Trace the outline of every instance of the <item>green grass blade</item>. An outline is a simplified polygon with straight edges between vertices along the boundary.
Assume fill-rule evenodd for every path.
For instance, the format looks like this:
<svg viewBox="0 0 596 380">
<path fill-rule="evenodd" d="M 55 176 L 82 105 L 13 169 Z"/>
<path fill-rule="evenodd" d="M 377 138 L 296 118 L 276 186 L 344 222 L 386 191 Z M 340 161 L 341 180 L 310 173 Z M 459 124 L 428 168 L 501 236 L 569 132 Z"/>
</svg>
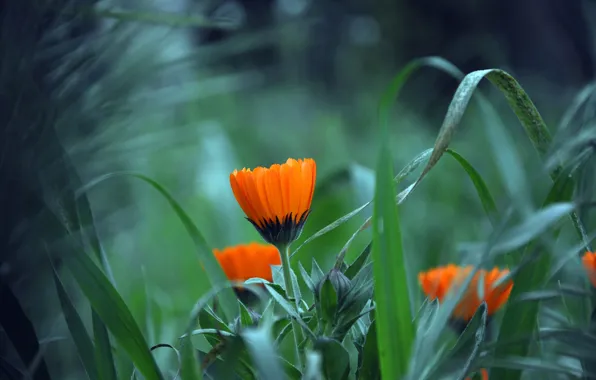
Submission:
<svg viewBox="0 0 596 380">
<path fill-rule="evenodd" d="M 305 245 L 315 239 L 333 230 L 349 220 L 356 215 L 366 208 L 370 203 L 369 201 L 363 205 L 343 216 L 338 219 L 315 233 L 308 238 L 293 251 L 291 255 L 293 256 L 295 254 Z"/>
<path fill-rule="evenodd" d="M 487 215 L 493 224 L 494 227 L 497 219 L 497 210 L 495 202 L 486 184 L 481 176 L 471 164 L 462 156 L 458 153 L 450 149 L 447 149 L 447 153 L 453 157 L 461 166 L 465 170 L 473 184 L 481 201 L 483 207 Z"/>
<path fill-rule="evenodd" d="M 94 355 L 95 349 L 94 345 L 85 328 L 83 322 L 65 290 L 63 285 L 54 269 L 53 276 L 58 296 L 67 326 L 75 344 L 79 356 L 82 362 L 89 379 L 94 380 L 98 379 L 98 374 Z"/>
<path fill-rule="evenodd" d="M 432 153 L 432 149 L 428 149 L 419 154 L 402 169 L 394 179 L 395 183 L 398 184 L 421 165 L 427 162 Z M 369 217 L 347 241 L 342 248 L 336 259 L 336 263 L 340 263 L 343 261 L 349 247 L 359 233 L 371 226 L 372 217 Z M 412 185 L 399 193 L 396 198 L 398 204 L 404 201 L 411 191 Z"/>
<path fill-rule="evenodd" d="M 377 165 L 373 220 L 373 232 L 372 251 L 376 308 L 375 312 L 379 355 L 382 377 L 388 379 L 400 379 L 407 373 L 414 336 L 414 329 L 408 289 L 406 265 L 402 243 L 398 210 L 395 201 L 395 192 L 393 176 L 391 155 L 387 143 L 387 126 L 381 123 L 381 147 Z"/>
<path fill-rule="evenodd" d="M 376 323 L 374 320 L 371 324 L 367 333 L 362 355 L 362 364 L 359 370 L 359 376 L 364 380 L 381 380 L 379 364 L 378 345 L 376 327 Z"/>
<path fill-rule="evenodd" d="M 95 355 L 94 355 L 97 365 L 98 373 L 100 380 L 117 380 L 118 378 L 113 355 L 109 334 L 105 325 L 102 321 L 100 317 L 94 309 L 92 309 L 92 323 L 95 341 Z"/>
<path fill-rule="evenodd" d="M 286 378 L 286 377 L 270 335 L 270 328 L 267 324 L 258 328 L 247 328 L 242 331 L 241 335 L 251 357 L 254 365 L 257 369 L 260 375 L 259 379 L 268 380 L 281 380 Z"/>
<path fill-rule="evenodd" d="M 190 217 L 183 209 L 180 205 L 169 193 L 165 188 L 155 181 L 141 174 L 125 172 L 110 173 L 93 181 L 80 191 L 86 191 L 92 187 L 110 178 L 117 176 L 125 176 L 134 177 L 143 180 L 155 189 L 166 199 L 181 221 L 189 234 L 194 244 L 198 254 L 200 262 L 204 269 L 205 273 L 209 279 L 212 286 L 223 284 L 228 282 L 227 278 L 213 254 L 211 249 L 197 227 Z M 218 297 L 219 303 L 228 322 L 232 321 L 238 314 L 237 299 L 232 289 L 228 287 L 224 287 Z"/>
<path fill-rule="evenodd" d="M 484 341 L 486 333 L 487 324 L 488 316 L 488 310 L 487 306 L 484 301 L 475 313 L 479 314 L 481 320 L 479 328 L 475 331 L 475 341 L 473 349 L 467 361 L 458 378 L 458 380 L 464 380 L 467 376 L 474 362 L 478 356 L 480 351 L 480 346 Z"/>
<path fill-rule="evenodd" d="M 539 302 L 522 302 L 509 305 L 506 309 L 499 335 L 499 341 L 504 342 L 526 334 L 532 334 L 537 331 L 539 306 Z M 552 259 L 549 252 L 544 252 L 532 263 L 521 267 L 515 277 L 510 299 L 514 300 L 523 295 L 534 290 L 543 288 L 549 278 L 552 264 Z M 533 341 L 526 341 L 518 344 L 504 345 L 498 345 L 494 355 L 498 358 L 513 356 L 527 357 Z M 572 195 L 568 187 L 566 191 L 559 191 L 561 188 L 566 189 L 565 185 L 557 181 L 552 187 L 558 191 L 550 190 L 545 204 L 568 198 Z M 502 367 L 493 369 L 493 377 L 498 378 L 503 378 L 515 380 L 523 378 L 521 370 L 513 368 Z M 519 261 L 526 259 L 531 253 L 531 242 L 520 256 Z M 566 177 L 560 180 L 566 181 Z M 558 197 L 553 195 L 558 193 Z"/>
<path fill-rule="evenodd" d="M 440 57 L 430 56 L 432 57 L 424 57 L 413 60 L 409 63 L 395 76 L 383 95 L 380 104 L 380 121 L 382 125 L 387 125 L 392 104 L 395 102 L 404 85 L 414 72 L 423 67 L 430 67 L 438 69 L 450 75 L 456 79 L 461 80 L 465 75 L 454 65 L 448 61 Z"/>
<path fill-rule="evenodd" d="M 188 334 L 182 339 L 181 360 L 180 375 L 182 380 L 203 380 L 202 373 L 198 366 L 198 360 L 196 356 L 195 356 L 190 334 Z"/>
<path fill-rule="evenodd" d="M 138 370 L 147 380 L 163 380 L 159 369 L 139 328 L 130 311 L 121 297 L 105 275 L 87 255 L 72 251 L 64 255 L 64 262 L 71 272 L 96 313 L 111 332 L 122 348 L 126 351 Z"/>
</svg>

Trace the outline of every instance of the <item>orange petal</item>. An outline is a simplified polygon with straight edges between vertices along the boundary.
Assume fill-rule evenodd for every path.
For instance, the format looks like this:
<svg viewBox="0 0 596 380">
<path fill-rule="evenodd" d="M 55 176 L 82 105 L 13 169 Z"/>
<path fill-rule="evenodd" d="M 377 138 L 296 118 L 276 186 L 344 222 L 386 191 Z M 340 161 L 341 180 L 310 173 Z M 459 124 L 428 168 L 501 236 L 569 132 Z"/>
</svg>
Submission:
<svg viewBox="0 0 596 380">
<path fill-rule="evenodd" d="M 227 277 L 231 281 L 245 281 L 251 278 L 261 278 L 272 282 L 272 276 L 271 265 L 281 265 L 281 260 L 279 252 L 275 246 L 267 244 L 251 243 L 227 247 L 222 250 L 213 249 L 213 252 L 215 256 Z"/>
<path fill-rule="evenodd" d="M 596 253 L 594 252 L 587 252 L 583 255 L 582 259 L 582 263 L 587 273 L 589 279 L 593 286 L 596 287 Z"/>
<path fill-rule="evenodd" d="M 500 270 L 496 268 L 490 271 L 478 270 L 470 282 L 460 301 L 456 306 L 453 313 L 454 317 L 468 320 L 472 318 L 477 309 L 483 301 L 487 303 L 488 311 L 490 316 L 505 304 L 513 287 L 513 282 L 509 280 L 504 283 L 497 284 L 502 278 L 508 275 L 509 270 Z M 456 291 L 458 287 L 462 285 L 473 269 L 471 266 L 461 267 L 451 264 L 446 266 L 432 269 L 428 271 L 419 273 L 418 279 L 423 291 L 429 299 L 438 299 L 441 303 L 449 293 Z M 483 286 L 479 289 L 481 278 L 483 282 Z"/>
</svg>

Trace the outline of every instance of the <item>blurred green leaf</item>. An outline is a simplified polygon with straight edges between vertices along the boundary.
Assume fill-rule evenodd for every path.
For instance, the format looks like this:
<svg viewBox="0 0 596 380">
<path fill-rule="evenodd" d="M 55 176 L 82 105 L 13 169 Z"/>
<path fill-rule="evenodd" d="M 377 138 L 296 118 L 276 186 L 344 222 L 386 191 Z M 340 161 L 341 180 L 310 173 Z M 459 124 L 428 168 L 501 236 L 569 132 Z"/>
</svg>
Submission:
<svg viewBox="0 0 596 380">
<path fill-rule="evenodd" d="M 377 336 L 376 327 L 376 323 L 374 320 L 370 326 L 366 335 L 366 339 L 362 355 L 362 365 L 358 372 L 359 376 L 358 378 L 364 380 L 381 380 L 381 375 Z"/>
<path fill-rule="evenodd" d="M 53 270 L 53 275 L 56 288 L 64 317 L 66 321 L 69 331 L 77 348 L 78 354 L 90 380 L 94 380 L 98 379 L 98 374 L 94 354 L 95 348 L 79 315 L 64 288 L 64 287 L 55 270 Z"/>
<path fill-rule="evenodd" d="M 306 354 L 306 368 L 304 376 L 303 375 L 303 380 L 323 380 L 323 376 L 321 366 L 322 368 L 322 361 L 323 359 L 321 353 L 317 351 L 308 351 Z"/>
<path fill-rule="evenodd" d="M 506 307 L 505 313 L 499 335 L 499 341 L 506 341 L 521 335 L 536 333 L 538 325 L 538 316 L 539 306 L 537 302 L 513 304 Z M 551 191 L 544 202 L 545 208 L 531 217 L 533 221 L 529 222 L 530 217 L 522 225 L 526 224 L 525 228 L 520 228 L 516 235 L 511 235 L 512 240 L 524 235 L 527 240 L 533 239 L 563 215 L 569 213 L 574 207 L 567 203 L 551 204 L 554 202 L 567 200 L 571 193 L 557 190 L 556 192 Z M 544 252 L 532 263 L 521 267 L 515 276 L 513 288 L 509 299 L 517 299 L 520 295 L 531 292 L 536 289 L 542 289 L 549 277 L 552 260 L 548 252 Z M 532 341 L 515 344 L 497 346 L 495 354 L 498 359 L 507 356 L 520 356 L 524 357 L 528 355 Z M 521 371 L 509 368 L 494 368 L 493 377 L 502 378 L 521 379 L 522 375 Z M 526 259 L 530 253 L 530 243 L 526 247 L 519 260 Z M 552 188 L 561 189 L 561 185 L 556 181 Z"/>
<path fill-rule="evenodd" d="M 563 296 L 581 297 L 585 297 L 590 296 L 590 292 L 586 291 L 585 289 L 562 285 L 562 286 L 557 289 L 543 289 L 535 290 L 519 294 L 514 301 L 517 302 L 540 301 L 556 300 L 560 300 Z"/>
<path fill-rule="evenodd" d="M 326 380 L 343 380 L 348 379 L 350 371 L 350 360 L 348 351 L 337 340 L 325 338 L 320 338 L 315 342 L 314 349 L 321 352 L 323 359 L 322 368 Z"/>
<path fill-rule="evenodd" d="M 550 228 L 573 210 L 575 206 L 570 203 L 554 203 L 556 204 L 547 205 L 542 209 L 531 215 L 518 225 L 506 231 L 500 239 L 500 242 L 493 247 L 493 252 L 509 252 L 518 248 L 528 243 L 532 240 L 539 236 Z"/>
<path fill-rule="evenodd" d="M 182 380 L 202 380 L 203 378 L 202 374 L 198 367 L 198 361 L 194 354 L 194 351 L 190 337 L 190 334 L 182 340 L 181 357 L 180 376 Z"/>
<path fill-rule="evenodd" d="M 302 380 L 303 376 L 299 369 L 286 360 L 282 358 L 278 358 L 283 366 L 285 374 L 289 380 Z"/>
<path fill-rule="evenodd" d="M 591 355 L 589 355 L 587 360 L 583 362 L 584 368 L 587 373 L 586 375 L 596 376 L 596 359 Z M 588 330 L 588 332 L 592 337 L 596 336 L 596 308 L 594 308 L 591 314 Z M 596 344 L 592 344 L 588 352 L 593 353 L 596 348 Z M 589 376 L 584 376 L 587 377 L 589 380 Z"/>
<path fill-rule="evenodd" d="M 317 238 L 333 230 L 349 220 L 356 215 L 366 208 L 371 202 L 368 202 L 354 210 L 338 219 L 317 232 L 309 237 L 292 252 L 292 256 L 298 252 L 303 246 Z"/>
<path fill-rule="evenodd" d="M 199 317 L 199 325 L 204 328 L 210 328 L 224 331 L 231 332 L 230 328 L 208 307 L 206 307 L 200 310 Z"/>
<path fill-rule="evenodd" d="M 269 326 L 263 326 L 258 328 L 248 328 L 243 330 L 241 334 L 242 337 L 254 364 L 257 368 L 259 373 L 259 378 L 265 380 L 278 380 L 285 379 L 286 377 L 282 367 L 273 342 L 271 339 Z"/>
<path fill-rule="evenodd" d="M 178 363 L 178 367 L 173 379 L 177 379 L 179 377 L 181 369 L 181 362 L 182 358 L 180 352 L 173 346 L 169 344 L 161 343 L 162 344 L 158 344 L 151 347 L 150 350 L 152 352 L 157 349 L 162 348 L 167 348 L 171 350 L 175 353 Z M 136 379 L 136 369 L 137 368 L 133 369 L 133 374 L 130 379 Z"/>
<path fill-rule="evenodd" d="M 471 353 L 468 358 L 464 367 L 461 371 L 459 376 L 459 380 L 464 380 L 472 367 L 473 363 L 479 355 L 480 349 L 480 345 L 484 342 L 485 338 L 487 325 L 488 321 L 488 308 L 487 303 L 483 302 L 478 309 L 475 314 L 475 316 L 480 315 L 480 325 L 475 331 L 475 339 L 474 346 Z"/>
<path fill-rule="evenodd" d="M 373 219 L 373 233 L 372 248 L 376 310 L 377 335 L 382 377 L 389 379 L 399 379 L 407 373 L 414 336 L 414 328 L 412 321 L 411 303 L 409 297 L 407 268 L 402 244 L 400 223 L 397 206 L 395 202 L 395 191 L 393 178 L 391 154 L 388 145 L 388 132 L 387 121 L 381 117 L 381 129 L 380 136 L 381 144 L 377 167 Z"/>
<path fill-rule="evenodd" d="M 100 183 L 110 178 L 120 176 L 126 176 L 138 178 L 149 184 L 161 194 L 166 199 L 181 221 L 189 234 L 194 244 L 198 254 L 200 263 L 203 267 L 205 273 L 213 286 L 227 283 L 228 280 L 204 238 L 192 220 L 175 199 L 169 193 L 165 188 L 155 181 L 141 174 L 125 172 L 118 172 L 105 175 L 93 181 L 82 189 L 81 192 L 85 192 Z M 231 288 L 225 287 L 219 297 L 219 301 L 227 321 L 233 321 L 238 312 L 235 294 Z"/>
<path fill-rule="evenodd" d="M 242 328 L 251 327 L 254 323 L 253 316 L 249 310 L 247 308 L 242 302 L 238 301 L 239 302 L 240 312 L 240 323 Z"/>
<path fill-rule="evenodd" d="M 519 373 L 525 370 L 537 371 L 545 373 L 552 373 L 570 376 L 574 378 L 580 378 L 582 375 L 582 371 L 576 367 L 571 367 L 556 363 L 551 360 L 543 359 L 545 358 L 527 357 L 509 356 L 502 358 L 496 358 L 487 360 L 493 368 L 491 375 L 496 379 L 501 379 L 500 377 L 496 377 L 495 373 L 502 373 L 503 369 L 508 369 L 512 373 Z"/>
<path fill-rule="evenodd" d="M 64 262 L 70 270 L 85 295 L 89 300 L 94 310 L 112 333 L 120 345 L 128 354 L 139 371 L 148 379 L 162 380 L 162 375 L 137 324 L 122 298 L 107 278 L 88 256 L 77 252 L 70 252 L 64 256 Z M 98 331 L 94 325 L 94 333 Z"/>
<path fill-rule="evenodd" d="M 392 106 L 402 89 L 402 88 L 412 74 L 422 67 L 430 67 L 435 68 L 448 74 L 456 79 L 461 80 L 464 75 L 457 67 L 448 61 L 440 57 L 431 56 L 416 59 L 409 62 L 392 80 L 388 88 L 383 95 L 380 104 L 380 123 L 387 126 Z"/>
<path fill-rule="evenodd" d="M 99 378 L 109 380 L 117 380 L 117 371 L 116 371 L 110 338 L 106 327 L 95 309 L 92 309 L 92 322 L 95 341 L 95 356 L 97 364 Z"/>
<path fill-rule="evenodd" d="M 202 380 L 202 373 L 198 368 L 197 361 L 193 354 L 194 350 L 191 339 L 192 333 L 197 320 L 210 301 L 220 293 L 224 289 L 230 289 L 241 284 L 235 282 L 233 283 L 227 282 L 219 285 L 214 286 L 196 302 L 190 314 L 189 322 L 186 328 L 186 331 L 181 340 L 182 347 L 181 351 L 182 353 L 181 368 L 180 372 L 183 380 Z M 225 354 L 230 360 L 234 360 L 238 359 L 237 354 L 242 350 L 238 346 L 239 342 L 234 335 L 230 334 L 231 339 L 227 339 L 225 343 L 227 348 Z M 250 284 L 246 281 L 242 286 L 258 295 L 260 300 L 263 300 L 262 290 L 256 285 Z M 241 365 L 233 368 L 237 371 L 244 371 L 247 375 L 246 379 L 253 378 L 250 374 L 253 372 L 250 367 Z M 216 339 L 213 343 L 220 344 L 224 344 Z M 223 369 L 230 370 L 230 366 L 224 366 Z M 207 320 L 212 322 L 214 320 L 207 317 Z"/>
</svg>

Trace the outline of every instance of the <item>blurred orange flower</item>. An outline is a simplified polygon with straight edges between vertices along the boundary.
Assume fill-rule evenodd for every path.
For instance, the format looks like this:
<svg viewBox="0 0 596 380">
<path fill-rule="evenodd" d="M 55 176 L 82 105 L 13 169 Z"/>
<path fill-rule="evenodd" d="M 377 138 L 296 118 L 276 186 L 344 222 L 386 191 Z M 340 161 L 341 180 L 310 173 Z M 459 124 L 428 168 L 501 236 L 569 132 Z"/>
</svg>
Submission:
<svg viewBox="0 0 596 380">
<path fill-rule="evenodd" d="M 277 245 L 285 245 L 289 244 L 298 238 L 309 214 L 315 186 L 316 176 L 316 162 L 312 159 L 300 159 L 296 160 L 290 158 L 283 165 L 276 164 L 268 168 L 258 167 L 253 170 L 249 169 L 235 170 L 230 174 L 230 182 L 235 198 L 246 215 L 248 220 L 254 225 L 265 241 Z"/>
<path fill-rule="evenodd" d="M 251 278 L 259 278 L 264 279 L 270 282 L 273 280 L 271 266 L 274 265 L 281 265 L 281 261 L 279 252 L 275 246 L 266 244 L 253 243 L 238 245 L 225 248 L 222 250 L 214 249 L 213 252 L 215 256 L 227 277 L 231 281 L 245 281 Z"/>
<path fill-rule="evenodd" d="M 482 270 L 478 270 L 475 274 L 467 290 L 453 312 L 453 317 L 469 321 L 483 301 L 486 302 L 488 309 L 488 314 L 491 315 L 499 309 L 507 301 L 514 283 L 510 280 L 503 282 L 499 281 L 508 274 L 508 270 L 500 270 L 495 267 L 492 271 Z M 435 268 L 428 271 L 419 273 L 418 278 L 424 292 L 430 300 L 438 299 L 441 303 L 451 290 L 464 282 L 471 272 L 473 268 L 470 266 L 462 267 L 451 264 L 446 266 Z M 481 295 L 479 293 L 479 281 L 482 275 L 484 284 Z"/>
<path fill-rule="evenodd" d="M 482 380 L 487 380 L 489 379 L 488 375 L 488 371 L 485 369 L 481 369 L 480 373 L 481 375 Z M 467 376 L 465 380 L 471 380 L 472 378 Z"/>
<path fill-rule="evenodd" d="M 593 286 L 596 287 L 596 253 L 594 252 L 586 252 L 582 258 L 582 263 L 584 267 Z"/>
</svg>

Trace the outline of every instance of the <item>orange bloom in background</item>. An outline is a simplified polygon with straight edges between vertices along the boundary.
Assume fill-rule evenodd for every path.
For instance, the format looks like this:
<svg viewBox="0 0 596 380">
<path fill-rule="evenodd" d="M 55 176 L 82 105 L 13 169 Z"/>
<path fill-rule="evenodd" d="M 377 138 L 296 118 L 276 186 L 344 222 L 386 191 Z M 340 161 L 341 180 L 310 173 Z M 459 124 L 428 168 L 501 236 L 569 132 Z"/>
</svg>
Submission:
<svg viewBox="0 0 596 380">
<path fill-rule="evenodd" d="M 483 368 L 480 372 L 482 380 L 487 380 L 489 379 L 488 375 L 488 371 L 487 370 Z M 465 380 L 471 380 L 472 378 L 467 376 Z"/>
<path fill-rule="evenodd" d="M 509 280 L 497 285 L 497 282 L 508 274 L 508 270 L 501 270 L 495 268 L 489 271 L 481 269 L 476 272 L 469 286 L 453 312 L 453 317 L 469 321 L 483 301 L 486 302 L 488 309 L 488 314 L 491 315 L 499 309 L 507 301 L 513 286 L 513 282 Z M 432 300 L 438 299 L 441 303 L 451 290 L 458 285 L 464 282 L 473 269 L 471 266 L 461 267 L 451 264 L 446 266 L 435 268 L 428 271 L 419 273 L 419 282 L 428 298 Z M 482 275 L 484 279 L 483 294 L 479 294 L 479 280 Z"/>
<path fill-rule="evenodd" d="M 594 252 L 586 252 L 582 258 L 582 263 L 584 267 L 593 286 L 596 287 L 596 253 Z"/>
<path fill-rule="evenodd" d="M 235 198 L 246 215 L 248 220 L 253 224 L 264 239 L 268 242 L 275 245 L 285 245 L 289 244 L 298 238 L 309 214 L 315 187 L 316 175 L 316 162 L 312 159 L 300 159 L 296 160 L 290 158 L 283 164 L 274 164 L 270 168 L 258 167 L 253 170 L 244 168 L 240 171 L 234 170 L 230 176 L 230 182 Z"/>
<path fill-rule="evenodd" d="M 271 282 L 273 280 L 271 266 L 274 265 L 281 265 L 281 260 L 279 252 L 275 246 L 266 244 L 253 243 L 238 245 L 225 248 L 222 250 L 214 249 L 213 252 L 215 256 L 227 277 L 231 281 L 245 281 L 251 278 L 261 278 Z"/>
</svg>

